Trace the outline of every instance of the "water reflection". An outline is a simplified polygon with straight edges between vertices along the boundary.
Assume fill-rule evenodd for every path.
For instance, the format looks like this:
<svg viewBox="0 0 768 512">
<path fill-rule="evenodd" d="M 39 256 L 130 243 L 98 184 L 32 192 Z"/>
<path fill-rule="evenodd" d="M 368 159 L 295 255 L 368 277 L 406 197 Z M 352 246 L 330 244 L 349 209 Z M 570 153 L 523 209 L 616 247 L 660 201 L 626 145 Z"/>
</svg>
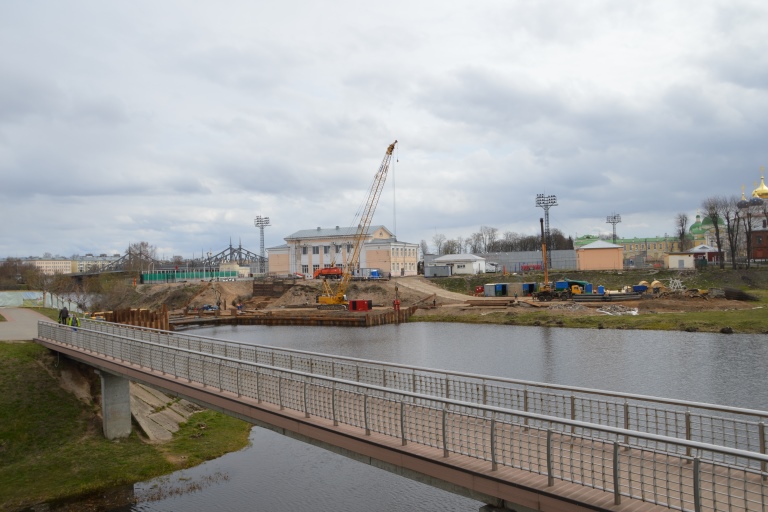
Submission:
<svg viewBox="0 0 768 512">
<path fill-rule="evenodd" d="M 550 329 L 531 327 L 413 323 L 364 329 L 337 328 L 242 326 L 201 329 L 192 333 L 224 339 L 361 358 L 522 379 L 768 410 L 768 388 L 763 383 L 765 363 L 768 359 L 768 338 L 763 335 L 726 335 L 674 332 Z M 308 508 L 314 511 L 476 511 L 482 504 L 429 487 L 263 429 L 255 428 L 251 434 L 251 447 L 161 480 L 136 485 L 137 496 L 158 485 L 182 485 L 188 481 L 203 482 L 209 475 L 227 475 L 218 481 L 211 481 L 199 491 L 135 505 L 131 511 L 229 511 L 252 510 L 287 511 Z"/>
</svg>

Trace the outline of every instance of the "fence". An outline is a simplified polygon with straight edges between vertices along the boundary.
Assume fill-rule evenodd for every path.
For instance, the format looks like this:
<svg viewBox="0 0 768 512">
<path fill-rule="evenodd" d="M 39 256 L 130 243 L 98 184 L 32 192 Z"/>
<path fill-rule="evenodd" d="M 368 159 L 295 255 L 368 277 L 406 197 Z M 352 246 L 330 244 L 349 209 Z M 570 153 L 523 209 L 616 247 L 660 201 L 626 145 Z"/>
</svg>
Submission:
<svg viewBox="0 0 768 512">
<path fill-rule="evenodd" d="M 768 457 L 747 451 L 613 427 L 397 389 L 390 385 L 371 384 L 349 378 L 354 371 L 356 376 L 361 366 L 343 365 L 335 377 L 235 358 L 234 354 L 221 355 L 90 329 L 94 321 L 77 330 L 42 321 L 38 330 L 41 337 L 215 389 L 298 412 L 360 429 L 362 435 L 377 433 L 396 440 L 403 445 L 414 443 L 438 449 L 443 456 L 462 455 L 487 462 L 491 471 L 512 468 L 547 476 L 549 486 L 558 480 L 613 493 L 615 504 L 628 497 L 680 510 L 766 510 L 765 467 Z M 273 351 L 269 357 L 279 358 L 284 355 Z M 162 333 L 146 331 L 159 338 Z M 134 335 L 140 330 L 127 328 Z M 210 340 L 195 340 L 213 345 Z"/>
</svg>

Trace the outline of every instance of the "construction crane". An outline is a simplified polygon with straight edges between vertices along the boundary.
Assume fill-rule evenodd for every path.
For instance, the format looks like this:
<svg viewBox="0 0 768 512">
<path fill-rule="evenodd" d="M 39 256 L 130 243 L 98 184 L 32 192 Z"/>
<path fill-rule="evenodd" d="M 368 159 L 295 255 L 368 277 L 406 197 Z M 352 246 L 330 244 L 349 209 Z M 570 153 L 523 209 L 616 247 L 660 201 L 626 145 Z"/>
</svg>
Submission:
<svg viewBox="0 0 768 512">
<path fill-rule="evenodd" d="M 334 287 L 327 279 L 323 281 L 323 294 L 317 297 L 317 301 L 322 309 L 339 309 L 346 308 L 347 304 L 345 293 L 353 274 L 354 267 L 358 263 L 363 244 L 367 236 L 370 225 L 386 179 L 396 140 L 388 146 L 385 155 L 372 183 L 353 241 L 353 249 L 351 253 L 347 252 L 343 274 Z"/>
<path fill-rule="evenodd" d="M 544 219 L 540 217 L 542 252 L 542 257 L 544 276 L 544 281 L 537 292 L 533 294 L 533 297 L 541 301 L 551 301 L 553 297 L 553 293 L 549 281 L 547 261 L 547 250 L 545 233 L 544 228 Z"/>
</svg>

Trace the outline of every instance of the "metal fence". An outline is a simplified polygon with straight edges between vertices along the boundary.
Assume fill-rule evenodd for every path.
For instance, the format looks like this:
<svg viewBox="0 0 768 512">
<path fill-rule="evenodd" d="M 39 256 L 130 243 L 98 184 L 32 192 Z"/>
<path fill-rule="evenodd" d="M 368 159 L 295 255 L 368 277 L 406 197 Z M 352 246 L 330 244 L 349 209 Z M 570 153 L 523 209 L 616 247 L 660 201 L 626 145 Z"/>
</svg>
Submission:
<svg viewBox="0 0 768 512">
<path fill-rule="evenodd" d="M 96 321 L 85 321 L 83 326 L 97 331 L 184 349 L 318 375 L 343 379 L 392 389 L 584 422 L 766 454 L 765 418 L 768 412 L 755 410 L 647 396 L 502 378 L 359 359 L 222 340 L 183 333 L 155 330 Z M 653 442 L 646 447 L 667 450 L 673 449 Z M 722 457 L 714 452 L 711 457 Z M 690 449 L 684 453 L 690 457 Z"/>
<path fill-rule="evenodd" d="M 201 384 L 219 391 L 269 404 L 360 429 L 361 435 L 380 434 L 397 440 L 403 445 L 413 443 L 436 448 L 443 457 L 458 454 L 485 461 L 492 471 L 513 468 L 546 476 L 550 487 L 557 479 L 612 493 L 617 505 L 624 496 L 679 510 L 766 510 L 766 474 L 763 470 L 768 459 L 765 455 L 714 445 L 498 407 L 367 383 L 344 377 L 358 370 L 347 364 L 335 377 L 222 355 L 91 329 L 92 321 L 84 328 L 76 329 L 42 321 L 38 327 L 39 336 L 122 362 Z M 292 357 L 296 354 L 272 353 L 268 357 Z M 147 333 L 154 337 L 163 335 L 156 331 Z"/>
</svg>

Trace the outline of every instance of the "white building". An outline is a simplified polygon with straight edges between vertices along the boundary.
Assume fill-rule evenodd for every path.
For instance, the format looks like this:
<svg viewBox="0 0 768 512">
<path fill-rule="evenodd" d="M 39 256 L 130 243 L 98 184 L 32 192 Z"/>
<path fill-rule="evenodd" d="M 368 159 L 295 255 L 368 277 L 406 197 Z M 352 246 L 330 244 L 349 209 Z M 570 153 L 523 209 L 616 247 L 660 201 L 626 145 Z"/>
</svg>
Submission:
<svg viewBox="0 0 768 512">
<path fill-rule="evenodd" d="M 269 269 L 270 273 L 280 275 L 299 274 L 312 276 L 316 270 L 322 268 L 337 267 L 342 268 L 354 250 L 356 227 L 336 227 L 334 228 L 318 228 L 298 231 L 284 238 L 286 244 L 269 248 L 268 253 Z M 370 226 L 362 245 L 358 261 L 351 264 L 357 269 L 378 269 L 386 275 L 390 273 L 394 276 L 417 275 L 418 244 L 398 241 L 390 231 L 383 225 Z"/>
<path fill-rule="evenodd" d="M 448 254 L 433 259 L 431 263 L 437 266 L 447 266 L 451 267 L 451 275 L 469 274 L 470 275 L 485 273 L 486 269 L 486 259 L 472 254 Z"/>
</svg>

